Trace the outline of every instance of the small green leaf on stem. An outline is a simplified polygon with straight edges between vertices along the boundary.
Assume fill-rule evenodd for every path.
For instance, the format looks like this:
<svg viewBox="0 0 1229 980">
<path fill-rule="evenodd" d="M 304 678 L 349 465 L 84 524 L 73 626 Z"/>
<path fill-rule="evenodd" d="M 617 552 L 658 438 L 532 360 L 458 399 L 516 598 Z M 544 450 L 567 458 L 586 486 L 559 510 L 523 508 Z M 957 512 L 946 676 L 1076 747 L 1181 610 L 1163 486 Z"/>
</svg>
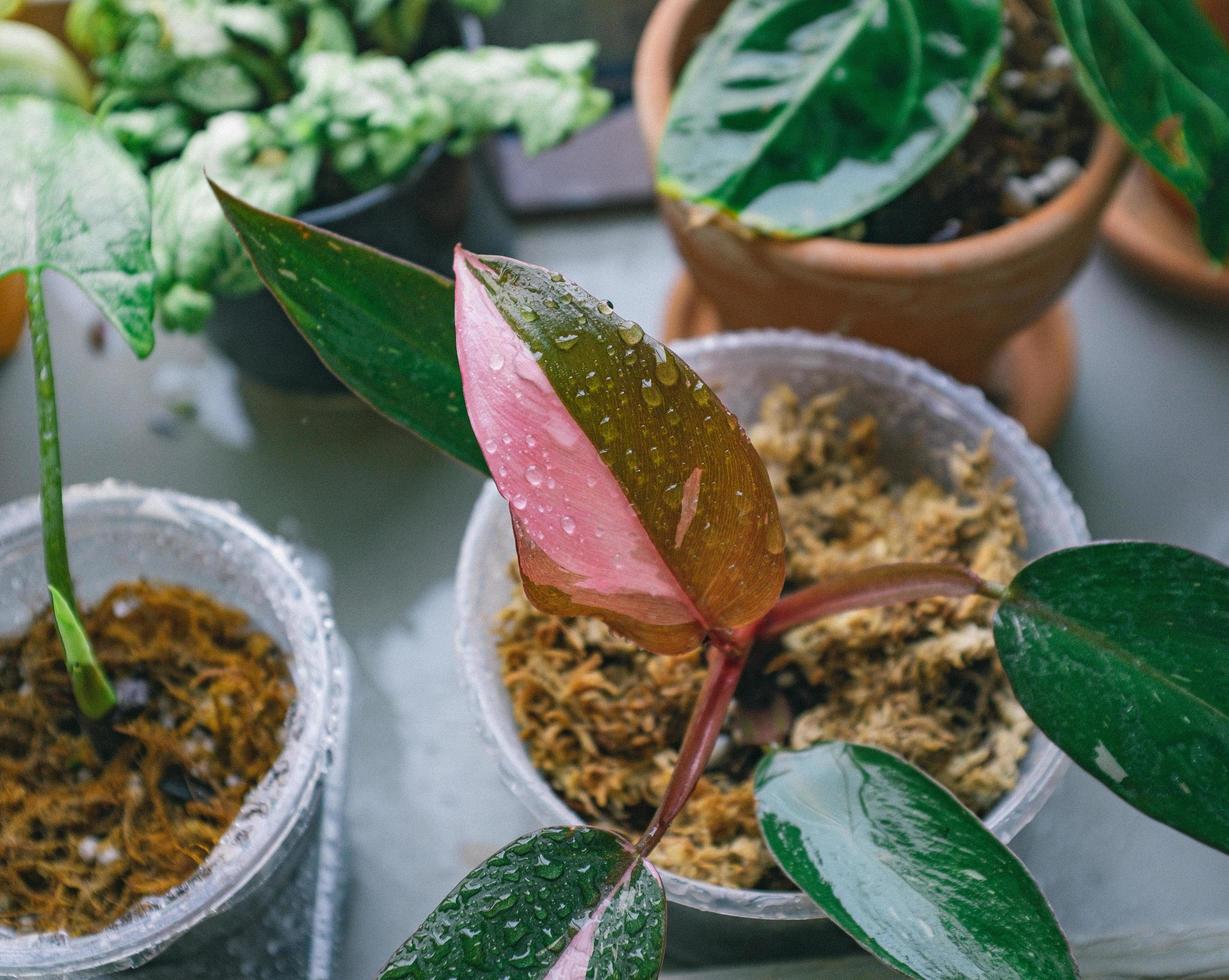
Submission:
<svg viewBox="0 0 1229 980">
<path fill-rule="evenodd" d="M 800 752 L 779 752 L 765 758 L 757 771 L 755 787 L 761 830 L 780 867 L 840 926 L 872 954 L 909 976 L 920 978 L 970 978 L 1036 980 L 1067 980 L 1078 976 L 1068 945 L 1039 889 L 1017 858 L 941 785 L 896 756 L 876 748 L 831 741 Z"/>
<path fill-rule="evenodd" d="M 1057 551 L 1028 564 L 1013 580 L 995 617 L 994 634 L 1000 657 L 1020 703 L 1042 731 L 1083 768 L 1140 811 L 1229 854 L 1229 621 L 1229 567 L 1204 556 L 1162 543 L 1115 542 Z"/>
<path fill-rule="evenodd" d="M 49 586 L 53 613 L 65 653 L 66 661 L 76 702 L 83 714 L 92 721 L 102 721 L 116 706 L 116 694 L 94 654 L 89 639 L 73 605 L 55 586 Z"/>
<path fill-rule="evenodd" d="M 621 980 L 649 980 L 659 974 L 664 949 L 665 897 L 656 869 L 633 853 L 626 841 L 608 832 L 588 827 L 556 827 L 530 833 L 502 849 L 463 879 L 383 968 L 378 980 L 433 980 L 440 977 L 500 976 L 521 978 L 566 977 L 617 977 Z"/>
</svg>

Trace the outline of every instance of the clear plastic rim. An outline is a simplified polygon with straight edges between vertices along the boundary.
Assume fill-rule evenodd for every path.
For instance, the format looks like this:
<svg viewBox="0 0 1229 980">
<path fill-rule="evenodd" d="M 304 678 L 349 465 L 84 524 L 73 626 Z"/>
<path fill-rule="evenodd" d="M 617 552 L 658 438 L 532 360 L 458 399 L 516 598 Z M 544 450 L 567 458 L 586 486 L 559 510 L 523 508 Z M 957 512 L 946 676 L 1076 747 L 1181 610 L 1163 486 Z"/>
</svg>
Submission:
<svg viewBox="0 0 1229 980">
<path fill-rule="evenodd" d="M 751 329 L 682 341 L 670 346 L 690 363 L 699 355 L 717 353 L 743 354 L 761 350 L 777 351 L 784 342 L 800 351 L 827 356 L 855 366 L 869 378 L 928 392 L 934 415 L 972 414 L 983 427 L 994 430 L 996 459 L 1015 457 L 1016 466 L 1034 473 L 1045 494 L 1065 516 L 1070 546 L 1091 540 L 1084 516 L 1044 450 L 1031 442 L 1021 425 L 992 406 L 980 390 L 961 383 L 919 359 L 855 339 L 794 329 Z M 493 648 L 490 630 L 467 630 L 465 611 L 477 605 L 481 566 L 498 534 L 506 534 L 507 506 L 489 481 L 477 500 L 463 540 L 457 574 L 458 630 L 456 640 L 461 678 L 483 738 L 496 757 L 504 783 L 544 825 L 585 823 L 558 795 L 530 761 L 520 740 L 485 721 L 498 715 L 508 696 L 497 674 L 488 670 Z M 824 919 L 824 913 L 803 893 L 727 888 L 660 871 L 669 900 L 692 909 L 734 917 L 779 920 Z M 1037 730 L 1029 742 L 1036 756 L 1018 784 L 986 817 L 986 827 L 1007 844 L 1038 814 L 1071 761 Z"/>
<path fill-rule="evenodd" d="M 268 596 L 287 635 L 287 655 L 308 666 L 320 680 L 320 690 L 297 691 L 292 724 L 288 724 L 286 745 L 271 769 L 249 798 L 258 797 L 263 808 L 258 819 L 247 817 L 241 830 L 232 825 L 195 875 L 163 896 L 155 909 L 133 913 L 99 933 L 76 937 L 54 935 L 54 944 L 47 943 L 48 934 L 0 933 L 0 968 L 18 971 L 11 976 L 59 976 L 143 962 L 232 902 L 305 830 L 301 817 L 313 807 L 317 788 L 329 765 L 341 719 L 344 697 L 343 654 L 327 597 L 311 586 L 289 544 L 267 534 L 240 512 L 237 505 L 212 501 L 169 490 L 158 490 L 112 481 L 71 487 L 63 494 L 70 539 L 74 519 L 90 511 L 207 530 L 232 545 L 247 546 L 253 556 L 264 561 Z M 31 496 L 0 507 L 0 553 L 40 530 L 39 500 Z M 276 590 L 281 590 L 283 601 L 272 601 Z"/>
</svg>

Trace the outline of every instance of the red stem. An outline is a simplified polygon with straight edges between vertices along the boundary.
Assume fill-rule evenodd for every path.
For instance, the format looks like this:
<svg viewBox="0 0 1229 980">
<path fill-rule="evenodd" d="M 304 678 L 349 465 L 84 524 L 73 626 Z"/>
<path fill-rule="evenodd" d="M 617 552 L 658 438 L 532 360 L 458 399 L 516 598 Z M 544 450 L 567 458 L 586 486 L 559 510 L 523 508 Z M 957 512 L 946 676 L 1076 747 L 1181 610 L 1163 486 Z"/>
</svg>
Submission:
<svg viewBox="0 0 1229 980">
<path fill-rule="evenodd" d="M 753 628 L 749 627 L 730 633 L 716 633 L 711 636 L 707 655 L 709 670 L 690 719 L 671 779 L 657 811 L 635 847 L 635 852 L 644 858 L 655 848 L 690 797 L 711 756 L 715 742 L 722 729 L 729 706 L 747 661 L 747 655 L 753 635 Z"/>
<path fill-rule="evenodd" d="M 774 638 L 796 626 L 842 612 L 889 605 L 940 596 L 959 597 L 978 594 L 992 598 L 1002 598 L 1002 588 L 986 582 L 970 570 L 956 565 L 907 562 L 874 567 L 824 581 L 782 598 L 761 621 L 756 632 L 756 640 Z"/>
</svg>

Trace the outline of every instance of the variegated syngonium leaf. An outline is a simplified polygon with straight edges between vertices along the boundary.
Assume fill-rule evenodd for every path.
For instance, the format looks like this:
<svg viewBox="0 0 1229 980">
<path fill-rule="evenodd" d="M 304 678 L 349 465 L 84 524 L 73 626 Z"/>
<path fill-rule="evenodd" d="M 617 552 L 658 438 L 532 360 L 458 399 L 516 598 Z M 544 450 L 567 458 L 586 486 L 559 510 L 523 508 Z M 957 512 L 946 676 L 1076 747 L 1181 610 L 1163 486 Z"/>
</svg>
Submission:
<svg viewBox="0 0 1229 980">
<path fill-rule="evenodd" d="M 696 647 L 710 631 L 735 628 L 759 620 L 779 597 L 784 577 L 783 538 L 775 500 L 762 462 L 737 421 L 702 380 L 678 357 L 561 275 L 509 259 L 476 256 L 458 248 L 456 258 L 457 346 L 469 418 L 498 488 L 510 504 L 526 593 L 538 607 L 558 615 L 595 614 L 648 650 L 675 655 Z"/>
</svg>

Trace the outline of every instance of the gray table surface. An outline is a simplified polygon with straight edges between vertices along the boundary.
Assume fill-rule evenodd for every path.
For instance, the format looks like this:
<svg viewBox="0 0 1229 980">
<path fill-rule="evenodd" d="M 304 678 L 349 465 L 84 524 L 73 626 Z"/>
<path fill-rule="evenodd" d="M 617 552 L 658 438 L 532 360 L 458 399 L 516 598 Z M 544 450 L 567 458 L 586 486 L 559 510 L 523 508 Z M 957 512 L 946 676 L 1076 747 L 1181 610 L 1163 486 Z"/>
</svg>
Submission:
<svg viewBox="0 0 1229 980">
<path fill-rule="evenodd" d="M 534 823 L 503 785 L 476 732 L 453 669 L 453 572 L 463 529 L 480 481 L 346 398 L 305 400 L 238 381 L 198 338 L 163 337 L 153 358 L 138 364 L 114 334 L 99 353 L 86 342 L 94 313 L 62 283 L 54 285 L 49 306 L 54 325 L 67 479 L 80 483 L 112 477 L 236 501 L 261 524 L 301 544 L 330 582 L 340 627 L 357 653 L 349 810 L 352 887 L 337 977 L 368 978 L 469 867 Z M 1107 255 L 1097 253 L 1070 293 L 1079 326 L 1080 377 L 1072 414 L 1053 455 L 1098 536 L 1151 537 L 1229 556 L 1229 314 L 1183 306 L 1136 283 Z M 1072 772 L 1017 846 L 1081 949 L 1089 972 L 1105 975 L 1168 975 L 1229 967 L 1229 861 L 1139 816 L 1082 773 Z M 637 211 L 520 223 L 518 256 L 563 270 L 646 326 L 656 325 L 678 262 L 652 213 Z M 33 388 L 27 348 L 0 368 L 0 502 L 37 491 Z M 707 976 L 820 976 L 818 969 L 755 971 L 748 966 Z M 865 962 L 830 966 L 825 976 L 879 975 Z M 1176 939 L 1186 961 L 1181 966 L 1157 953 Z M 195 403 L 196 420 L 185 421 L 172 409 Z"/>
</svg>

